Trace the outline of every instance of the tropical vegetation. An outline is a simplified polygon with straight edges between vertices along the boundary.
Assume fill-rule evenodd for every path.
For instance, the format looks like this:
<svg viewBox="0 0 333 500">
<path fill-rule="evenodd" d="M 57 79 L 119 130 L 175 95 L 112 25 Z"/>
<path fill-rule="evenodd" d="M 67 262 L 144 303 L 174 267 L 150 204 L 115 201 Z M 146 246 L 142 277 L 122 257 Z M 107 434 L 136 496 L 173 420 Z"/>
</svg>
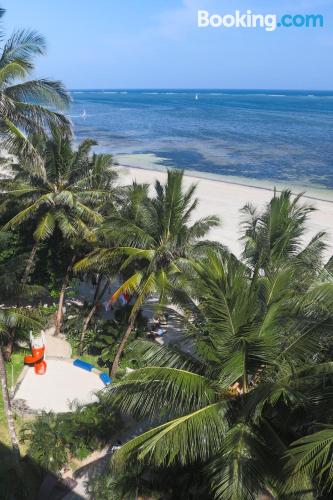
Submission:
<svg viewBox="0 0 333 500">
<path fill-rule="evenodd" d="M 200 207 L 195 185 L 188 185 L 183 172 L 169 169 L 164 183 L 121 185 L 112 155 L 97 153 L 95 140 L 75 141 L 69 120 L 62 112 L 70 103 L 69 94 L 60 82 L 28 78 L 34 68 L 33 58 L 45 52 L 45 40 L 34 31 L 17 31 L 2 44 L 0 56 L 0 110 L 1 146 L 7 151 L 5 173 L 0 180 L 0 382 L 4 414 L 0 413 L 0 436 L 5 436 L 0 448 L 0 490 L 5 498 L 36 498 L 44 478 L 51 472 L 56 480 L 96 453 L 104 453 L 104 466 L 88 483 L 91 498 L 110 500 L 145 497 L 156 500 L 193 499 L 249 500 L 262 498 L 285 499 L 331 499 L 333 486 L 333 341 L 333 259 L 327 260 L 326 234 L 318 233 L 310 241 L 307 236 L 314 207 L 288 190 L 273 193 L 271 201 L 261 210 L 249 203 L 240 210 L 242 253 L 235 256 L 223 243 L 209 240 L 210 230 L 223 223 L 214 215 L 199 219 Z M 111 375 L 112 381 L 93 404 L 62 414 L 47 413 L 24 420 L 13 407 L 7 374 L 15 358 L 29 347 L 29 331 L 38 332 L 50 324 L 66 339 L 80 358 L 92 362 Z M 150 331 L 150 323 L 157 317 L 164 317 L 167 331 L 162 338 Z"/>
<path fill-rule="evenodd" d="M 1 95 L 0 126 L 3 147 L 10 153 L 19 154 L 22 158 L 29 159 L 37 171 L 43 164 L 42 160 L 29 139 L 29 135 L 36 132 L 45 135 L 50 128 L 56 127 L 66 135 L 70 133 L 71 127 L 69 120 L 61 113 L 56 110 L 66 109 L 70 101 L 69 95 L 61 82 L 47 79 L 28 79 L 34 69 L 34 57 L 45 53 L 46 45 L 44 38 L 37 32 L 29 30 L 17 30 L 6 40 L 3 33 L 1 33 L 2 46 L 0 50 L 0 91 Z M 0 9 L 0 18 L 5 14 L 4 9 Z"/>
<path fill-rule="evenodd" d="M 215 245 L 213 242 L 204 241 L 203 238 L 211 228 L 219 224 L 218 218 L 214 216 L 207 217 L 191 223 L 190 219 L 198 203 L 198 199 L 194 197 L 196 186 L 192 185 L 185 192 L 183 188 L 183 172 L 169 171 L 167 181 L 164 186 L 156 180 L 155 189 L 156 195 L 152 198 L 145 196 L 142 200 L 142 188 L 134 184 L 128 191 L 128 200 L 123 210 L 108 218 L 100 230 L 100 240 L 107 245 L 96 249 L 75 266 L 79 270 L 93 267 L 98 270 L 106 269 L 116 260 L 122 259 L 118 272 L 129 274 L 113 296 L 115 301 L 123 292 L 135 297 L 128 325 L 121 340 L 118 351 L 115 356 L 111 372 L 113 378 L 116 374 L 120 359 L 133 328 L 136 316 L 144 301 L 156 294 L 160 306 L 166 303 L 169 291 L 173 286 L 174 282 L 193 258 L 200 258 L 208 248 Z"/>
</svg>

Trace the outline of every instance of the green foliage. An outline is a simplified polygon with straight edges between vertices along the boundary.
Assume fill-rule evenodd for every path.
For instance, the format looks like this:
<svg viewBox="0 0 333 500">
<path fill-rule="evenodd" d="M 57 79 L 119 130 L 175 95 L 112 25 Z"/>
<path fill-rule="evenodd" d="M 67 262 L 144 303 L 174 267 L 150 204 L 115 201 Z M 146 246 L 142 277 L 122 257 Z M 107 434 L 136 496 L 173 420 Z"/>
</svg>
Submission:
<svg viewBox="0 0 333 500">
<path fill-rule="evenodd" d="M 57 306 L 55 305 L 50 305 L 46 306 L 44 305 L 40 305 L 40 306 L 35 308 L 36 311 L 37 309 L 39 313 L 45 320 L 49 320 L 50 316 L 54 315 L 57 309 Z"/>
<path fill-rule="evenodd" d="M 184 190 L 183 183 L 183 171 L 168 171 L 168 178 L 165 186 L 156 181 L 155 190 L 155 195 L 152 199 L 147 196 L 147 189 L 134 183 L 126 192 L 126 203 L 120 213 L 108 218 L 100 230 L 100 236 L 101 242 L 107 245 L 96 250 L 76 265 L 78 270 L 93 269 L 100 271 L 106 271 L 108 266 L 116 261 L 121 261 L 120 271 L 128 277 L 114 294 L 115 299 L 123 293 L 128 293 L 137 297 L 132 308 L 133 318 L 140 309 L 144 301 L 155 293 L 159 295 L 161 304 L 166 303 L 168 294 L 178 276 L 187 265 L 192 257 L 203 255 L 205 249 L 214 245 L 210 242 L 201 241 L 210 229 L 220 224 L 218 217 L 212 216 L 190 223 L 190 218 L 199 201 L 194 197 L 196 186 L 192 185 L 188 190 Z"/>
<path fill-rule="evenodd" d="M 0 53 L 0 77 L 2 102 L 0 118 L 0 125 L 2 137 L 2 145 L 10 152 L 19 156 L 37 172 L 43 170 L 42 161 L 35 148 L 27 138 L 32 133 L 45 134 L 50 128 L 57 127 L 65 133 L 70 133 L 70 123 L 64 115 L 50 109 L 63 109 L 67 107 L 70 101 L 70 97 L 61 82 L 44 79 L 29 79 L 30 74 L 34 72 L 34 58 L 45 53 L 46 46 L 44 38 L 35 31 L 27 30 L 17 30 L 6 40 L 1 36 L 2 45 Z"/>
<path fill-rule="evenodd" d="M 139 419 L 151 419 L 152 428 L 123 445 L 114 458 L 113 464 L 118 475 L 131 464 L 151 468 L 186 467 L 197 463 L 207 475 L 212 495 L 222 499 L 255 499 L 259 494 L 269 491 L 274 496 L 303 493 L 305 498 L 327 495 L 331 487 L 331 468 L 332 448 L 330 435 L 332 423 L 332 363 L 319 363 L 318 359 L 327 357 L 332 345 L 331 328 L 333 321 L 332 280 L 328 273 L 322 271 L 320 237 L 313 241 L 317 251 L 302 248 L 301 242 L 309 209 L 301 206 L 299 198 L 292 201 L 289 193 L 284 193 L 270 203 L 264 215 L 258 217 L 261 237 L 267 242 L 267 227 L 271 225 L 270 241 L 257 256 L 250 254 L 247 240 L 246 252 L 250 267 L 222 250 L 207 250 L 200 260 L 193 259 L 184 270 L 178 283 L 174 281 L 171 295 L 183 314 L 183 326 L 192 342 L 190 356 L 165 347 L 151 346 L 144 351 L 143 362 L 147 365 L 108 387 L 108 403 Z M 330 427 L 320 433 L 298 439 L 324 414 Z M 291 444 L 290 464 L 285 468 L 287 450 Z M 258 249 L 264 244 L 257 240 Z"/>
<path fill-rule="evenodd" d="M 21 431 L 21 439 L 23 443 L 30 442 L 29 451 L 30 456 L 43 468 L 57 473 L 68 460 L 68 440 L 70 436 L 66 425 L 56 415 L 44 413 L 44 414 L 31 423 L 25 424 Z"/>
<path fill-rule="evenodd" d="M 86 332 L 84 343 L 84 353 L 95 357 L 99 366 L 102 367 L 110 368 L 115 354 L 127 323 L 131 310 L 130 306 L 126 305 L 114 310 L 114 318 L 106 321 L 98 311 L 91 321 L 90 327 Z M 135 340 L 146 336 L 147 328 L 147 321 L 140 312 L 136 317 L 135 326 L 122 361 L 122 366 L 134 368 L 140 366 L 140 355 L 134 348 Z M 82 328 L 82 324 L 89 308 L 85 307 L 71 307 L 65 325 L 64 332 L 67 338 L 70 342 L 74 351 L 78 350 Z"/>
<path fill-rule="evenodd" d="M 267 272 L 278 267 L 287 260 L 296 260 L 314 269 L 321 263 L 322 252 L 325 247 L 324 233 L 318 233 L 306 247 L 302 247 L 302 240 L 310 214 L 315 211 L 314 207 L 308 204 L 300 203 L 301 195 L 293 196 L 290 189 L 282 192 L 279 196 L 275 195 L 267 205 L 266 209 L 261 214 L 253 205 L 247 204 L 242 211 L 244 216 L 243 227 L 244 252 L 243 256 L 256 272 L 261 269 Z"/>
<path fill-rule="evenodd" d="M 304 483 L 304 481 L 311 477 L 315 478 L 318 485 L 318 489 L 322 489 L 331 495 L 333 487 L 333 425 L 326 425 L 320 430 L 314 433 L 301 438 L 292 444 L 286 455 L 289 459 L 286 469 L 290 477 L 285 489 L 286 493 L 292 494 L 297 493 L 300 484 Z"/>
<path fill-rule="evenodd" d="M 23 341 L 28 342 L 29 338 L 29 331 L 39 332 L 44 326 L 44 322 L 42 317 L 36 310 L 25 308 L 0 308 L 0 347 L 4 346 L 9 339 L 15 344 Z M 12 353 L 11 349 L 7 360 L 9 360 Z"/>
<path fill-rule="evenodd" d="M 27 353 L 27 351 L 21 349 L 13 353 L 10 362 L 6 362 L 6 368 L 9 391 L 12 387 L 12 384 L 16 383 L 17 379 L 23 368 L 23 358 Z M 0 392 L 0 441 L 3 445 L 7 446 L 9 444 L 9 440 L 7 430 L 4 411 L 3 406 L 2 395 Z M 0 452 L 0 463 L 4 460 Z M 7 455 L 7 452 L 4 453 Z"/>
<path fill-rule="evenodd" d="M 114 470 L 94 477 L 89 483 L 88 488 L 92 498 L 97 498 L 101 500 L 131 500 L 136 497 L 141 498 L 148 498 L 154 500 L 211 500 L 213 497 L 210 491 L 207 483 L 206 476 L 196 465 L 182 468 L 174 467 L 159 469 L 150 467 L 144 469 L 136 464 L 119 474 Z"/>
<path fill-rule="evenodd" d="M 103 218 L 99 211 L 106 202 L 110 202 L 112 194 L 112 184 L 115 178 L 115 172 L 111 168 L 113 158 L 109 155 L 93 155 L 90 150 L 96 143 L 90 140 L 83 141 L 76 151 L 73 147 L 71 140 L 52 127 L 52 138 L 46 138 L 40 135 L 34 136 L 31 140 L 43 161 L 44 165 L 42 172 L 38 174 L 21 163 L 14 167 L 15 177 L 12 181 L 2 180 L 2 195 L 5 204 L 9 206 L 9 210 L 16 206 L 16 214 L 5 224 L 4 229 L 16 228 L 29 219 L 34 221 L 34 240 L 40 242 L 48 240 L 56 233 L 66 240 L 73 240 L 77 238 L 90 241 L 94 240 L 92 226 L 102 223 Z"/>
<path fill-rule="evenodd" d="M 27 422 L 23 427 L 21 433 L 21 438 L 23 442 L 28 444 L 28 453 L 36 462 L 41 468 L 58 473 L 63 466 L 72 458 L 82 459 L 108 442 L 115 431 L 120 425 L 120 420 L 115 412 L 106 412 L 101 404 L 95 404 L 82 408 L 78 407 L 71 413 L 62 414 L 44 413 L 31 422 Z"/>
</svg>

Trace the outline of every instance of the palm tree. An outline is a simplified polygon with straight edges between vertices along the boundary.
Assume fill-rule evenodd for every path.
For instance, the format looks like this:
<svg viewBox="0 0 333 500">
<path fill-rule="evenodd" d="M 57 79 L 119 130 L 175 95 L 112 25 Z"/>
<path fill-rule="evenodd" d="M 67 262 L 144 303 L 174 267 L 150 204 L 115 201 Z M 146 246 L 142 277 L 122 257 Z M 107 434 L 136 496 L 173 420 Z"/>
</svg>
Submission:
<svg viewBox="0 0 333 500">
<path fill-rule="evenodd" d="M 183 185 L 183 171 L 168 171 L 166 184 L 162 185 L 158 180 L 155 184 L 155 197 L 151 199 L 140 198 L 146 189 L 134 186 L 131 192 L 133 203 L 126 207 L 123 213 L 108 219 L 101 229 L 101 236 L 103 240 L 110 243 L 108 247 L 99 248 L 82 260 L 76 267 L 80 269 L 95 267 L 101 270 L 106 269 L 116 259 L 122 258 L 120 272 L 132 271 L 130 275 L 114 294 L 112 298 L 116 299 L 124 292 L 134 296 L 134 302 L 128 325 L 122 338 L 112 366 L 111 377 L 115 376 L 120 360 L 128 339 L 133 329 L 137 313 L 147 298 L 159 294 L 159 304 L 165 303 L 168 293 L 174 282 L 193 257 L 202 254 L 205 249 L 214 244 L 201 240 L 211 228 L 219 224 L 218 217 L 210 216 L 191 223 L 190 219 L 199 202 L 194 196 L 196 188 L 194 184 L 184 192 Z"/>
<path fill-rule="evenodd" d="M 40 156 L 44 161 L 44 173 L 40 174 L 27 168 L 25 164 L 16 165 L 14 180 L 2 181 L 4 202 L 3 206 L 11 210 L 16 209 L 16 214 L 3 227 L 4 231 L 17 227 L 29 220 L 33 221 L 34 227 L 34 243 L 22 279 L 23 284 L 27 283 L 35 258 L 40 243 L 47 241 L 54 235 L 73 246 L 81 240 L 91 242 L 95 240 L 94 228 L 102 223 L 103 219 L 101 212 L 105 204 L 110 202 L 112 196 L 115 173 L 112 168 L 112 156 L 104 154 L 100 155 L 91 155 L 91 149 L 96 143 L 90 140 L 82 141 L 77 150 L 73 149 L 71 141 L 67 136 L 63 136 L 58 130 L 52 128 L 52 138 L 47 138 L 40 136 L 34 137 L 32 141 Z M 69 262 L 61 288 L 56 325 L 57 332 L 60 332 L 64 296 L 75 259 L 75 252 Z"/>
<path fill-rule="evenodd" d="M 140 223 L 142 217 L 146 215 L 146 207 L 148 200 L 148 185 L 140 185 L 135 182 L 132 184 L 134 185 L 126 186 L 118 191 L 117 196 L 118 205 L 122 207 L 122 217 L 135 223 Z M 122 262 L 114 262 L 112 267 L 109 266 L 107 272 L 99 272 L 95 291 L 91 309 L 83 321 L 83 325 L 80 337 L 80 341 L 78 351 L 79 356 L 83 354 L 83 349 L 86 333 L 90 323 L 98 308 L 98 304 L 102 299 L 109 285 L 109 282 L 112 276 L 117 276 L 119 267 Z M 103 282 L 104 282 L 104 286 L 102 287 Z"/>
<path fill-rule="evenodd" d="M 303 245 L 310 215 L 316 210 L 313 206 L 305 203 L 301 204 L 302 193 L 295 196 L 288 190 L 284 190 L 278 196 L 275 192 L 273 197 L 261 213 L 251 204 L 246 204 L 242 210 L 244 216 L 243 227 L 243 234 L 244 248 L 243 257 L 253 270 L 255 274 L 269 272 L 293 259 L 305 264 L 312 273 L 312 267 L 318 267 L 318 262 L 316 256 L 322 257 L 322 252 L 325 247 L 325 234 L 321 232 L 316 234 L 306 246 Z"/>
<path fill-rule="evenodd" d="M 109 281 L 103 274 L 99 274 L 97 278 L 96 286 L 92 304 L 87 315 L 84 319 L 81 333 L 80 338 L 78 350 L 78 354 L 81 355 L 83 354 L 85 336 L 89 326 L 93 317 L 97 311 L 101 301 L 103 298 L 109 286 Z"/>
<path fill-rule="evenodd" d="M 38 418 L 26 423 L 21 430 L 21 439 L 23 443 L 30 442 L 29 454 L 43 470 L 57 474 L 68 460 L 67 436 L 68 432 L 66 428 L 66 421 L 51 412 L 47 413 L 43 412 Z"/>
<path fill-rule="evenodd" d="M 111 404 L 116 404 L 123 412 L 153 421 L 153 428 L 125 444 L 116 455 L 116 467 L 137 462 L 155 467 L 184 466 L 190 464 L 200 464 L 205 469 L 216 498 L 227 499 L 253 499 L 263 492 L 270 492 L 273 496 L 283 489 L 286 476 L 283 471 L 283 462 L 288 446 L 304 424 L 304 409 L 322 389 L 323 379 L 329 380 L 332 373 L 332 363 L 313 364 L 313 355 L 321 349 L 318 339 L 332 321 L 333 307 L 318 298 L 318 308 L 313 308 L 313 290 L 309 282 L 301 300 L 295 301 L 295 290 L 298 285 L 297 267 L 288 264 L 273 275 L 256 278 L 255 285 L 247 267 L 233 256 L 227 256 L 223 253 L 209 252 L 206 258 L 193 264 L 196 277 L 190 276 L 193 293 L 184 304 L 189 331 L 193 340 L 192 356 L 173 349 L 148 344 L 144 358 L 148 366 L 135 371 L 108 389 Z M 298 482 L 298 491 L 309 488 L 308 481 Z"/>
<path fill-rule="evenodd" d="M 20 281 L 21 271 L 22 273 L 24 255 L 20 254 L 19 247 L 15 247 L 9 233 L 1 233 L 0 253 L 3 258 L 0 264 L 0 303 L 4 304 L 4 307 L 9 310 L 24 297 L 26 300 L 34 297 L 41 296 L 45 293 L 45 289 L 39 285 L 22 284 Z M 6 329 L 5 343 L 2 348 L 3 354 L 6 361 L 10 361 L 15 344 L 26 340 L 25 331 L 17 327 L 13 326 Z M 6 252 L 6 248 L 9 248 L 9 257 Z"/>
<path fill-rule="evenodd" d="M 11 441 L 14 457 L 18 460 L 20 456 L 19 444 L 15 428 L 14 418 L 8 389 L 6 369 L 3 355 L 2 348 L 8 337 L 12 335 L 12 331 L 14 330 L 22 329 L 26 331 L 29 329 L 41 329 L 43 324 L 26 309 L 10 308 L 4 309 L 3 307 L 0 311 L 0 378 L 5 412 L 7 421 L 9 436 Z"/>
<path fill-rule="evenodd" d="M 33 165 L 38 171 L 43 172 L 43 163 L 38 153 L 27 137 L 31 134 L 37 132 L 43 134 L 52 127 L 57 127 L 65 133 L 70 133 L 70 123 L 65 116 L 49 109 L 49 107 L 60 109 L 67 107 L 70 101 L 70 97 L 61 82 L 44 79 L 27 79 L 34 70 L 33 58 L 37 55 L 45 54 L 45 40 L 37 32 L 28 30 L 17 30 L 2 45 L 0 53 L 0 131 L 4 147 L 10 152 L 18 156 L 24 161 Z M 6 12 L 1 8 L 0 17 Z"/>
</svg>

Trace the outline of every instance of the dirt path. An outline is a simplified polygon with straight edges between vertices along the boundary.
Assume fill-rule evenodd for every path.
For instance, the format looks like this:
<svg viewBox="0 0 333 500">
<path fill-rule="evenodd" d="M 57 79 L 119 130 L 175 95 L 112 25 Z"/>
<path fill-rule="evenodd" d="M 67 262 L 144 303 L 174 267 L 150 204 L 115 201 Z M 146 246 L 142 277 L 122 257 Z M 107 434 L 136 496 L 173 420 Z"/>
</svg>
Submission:
<svg viewBox="0 0 333 500">
<path fill-rule="evenodd" d="M 65 359 L 71 358 L 72 350 L 70 345 L 63 335 L 55 336 L 55 327 L 51 326 L 45 330 L 46 354 L 46 360 L 48 356 L 50 357 L 67 358 Z"/>
</svg>

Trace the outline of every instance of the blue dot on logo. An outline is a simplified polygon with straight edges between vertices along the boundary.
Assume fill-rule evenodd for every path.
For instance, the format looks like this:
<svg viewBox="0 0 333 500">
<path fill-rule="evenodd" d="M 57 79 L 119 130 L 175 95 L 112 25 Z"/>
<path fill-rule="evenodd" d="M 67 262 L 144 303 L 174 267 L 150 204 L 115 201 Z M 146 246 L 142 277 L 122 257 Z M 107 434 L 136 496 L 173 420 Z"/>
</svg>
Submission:
<svg viewBox="0 0 333 500">
<path fill-rule="evenodd" d="M 282 25 L 282 23 L 280 22 L 276 25 L 279 27 L 283 26 Z"/>
</svg>

